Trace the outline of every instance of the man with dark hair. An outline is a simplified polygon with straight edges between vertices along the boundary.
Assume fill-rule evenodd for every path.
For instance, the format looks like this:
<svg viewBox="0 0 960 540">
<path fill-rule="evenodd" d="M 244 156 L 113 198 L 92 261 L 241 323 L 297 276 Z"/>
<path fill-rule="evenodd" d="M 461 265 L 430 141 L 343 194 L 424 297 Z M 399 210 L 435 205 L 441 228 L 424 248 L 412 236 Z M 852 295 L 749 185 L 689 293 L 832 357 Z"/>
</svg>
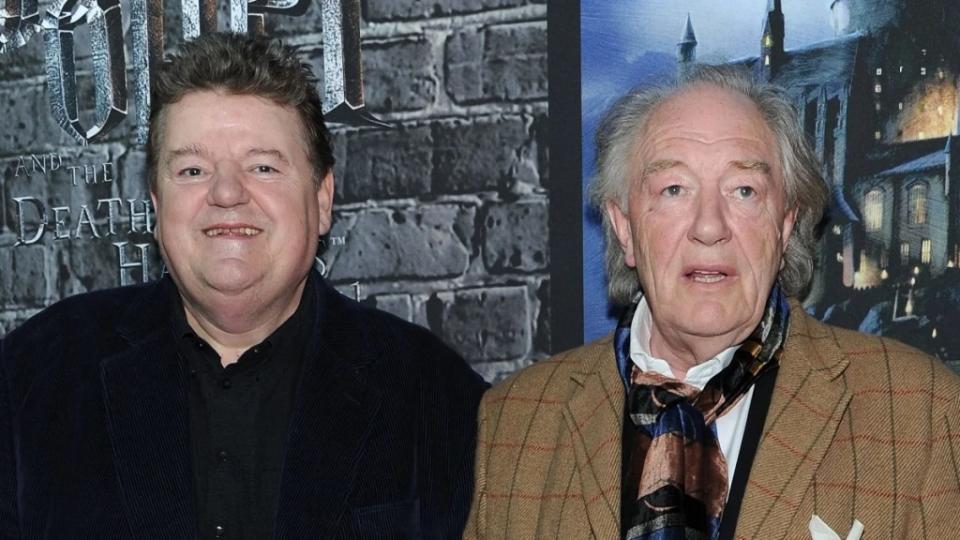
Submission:
<svg viewBox="0 0 960 540">
<path fill-rule="evenodd" d="M 292 51 L 275 41 L 234 34 L 207 34 L 186 45 L 158 69 L 153 92 L 148 155 L 150 189 L 157 213 L 156 237 L 169 275 L 155 283 L 86 294 L 65 300 L 39 314 L 0 341 L 0 538 L 230 538 L 452 538 L 460 535 L 468 512 L 472 478 L 476 407 L 486 384 L 454 353 L 423 329 L 356 303 L 334 291 L 313 268 L 319 238 L 330 230 L 334 187 L 333 156 L 311 73 Z"/>
<path fill-rule="evenodd" d="M 691 67 L 677 85 L 632 91 L 615 104 L 597 130 L 597 172 L 591 187 L 594 202 L 604 213 L 610 298 L 626 307 L 613 335 L 529 367 L 487 392 L 481 404 L 475 499 L 466 538 L 588 538 L 624 540 L 838 538 L 956 538 L 953 519 L 960 501 L 958 422 L 960 418 L 960 379 L 939 361 L 898 342 L 825 325 L 807 315 L 795 298 L 810 282 L 817 228 L 829 194 L 789 96 L 783 89 L 756 80 L 730 66 Z"/>
</svg>

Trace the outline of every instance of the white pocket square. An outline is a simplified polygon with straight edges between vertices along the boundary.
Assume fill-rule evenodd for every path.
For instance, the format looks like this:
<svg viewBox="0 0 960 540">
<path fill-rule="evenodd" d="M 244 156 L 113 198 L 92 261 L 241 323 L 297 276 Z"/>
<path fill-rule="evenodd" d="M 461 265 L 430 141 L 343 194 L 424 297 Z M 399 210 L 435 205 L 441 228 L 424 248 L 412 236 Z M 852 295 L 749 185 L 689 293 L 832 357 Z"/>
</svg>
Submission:
<svg viewBox="0 0 960 540">
<path fill-rule="evenodd" d="M 812 540 L 841 540 L 841 537 L 835 532 L 818 516 L 814 514 L 811 519 L 809 525 L 809 529 Z M 864 530 L 864 526 L 860 521 L 855 519 L 851 528 L 845 540 L 859 540 Z"/>
</svg>

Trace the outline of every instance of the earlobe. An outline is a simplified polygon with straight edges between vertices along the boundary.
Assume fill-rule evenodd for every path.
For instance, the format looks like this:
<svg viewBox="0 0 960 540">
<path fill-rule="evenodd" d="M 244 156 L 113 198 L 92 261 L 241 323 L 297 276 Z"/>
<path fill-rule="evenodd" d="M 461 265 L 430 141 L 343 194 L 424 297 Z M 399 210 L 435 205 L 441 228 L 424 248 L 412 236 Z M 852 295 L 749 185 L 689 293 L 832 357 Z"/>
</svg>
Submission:
<svg viewBox="0 0 960 540">
<path fill-rule="evenodd" d="M 785 251 L 789 242 L 796 220 L 798 209 L 795 207 L 786 213 L 784 217 L 783 226 L 781 235 L 782 249 Z"/>
<path fill-rule="evenodd" d="M 636 267 L 632 233 L 628 216 L 624 213 L 618 204 L 611 200 L 605 202 L 605 210 L 607 214 L 608 220 L 619 242 L 620 247 L 624 254 L 625 262 L 629 267 Z"/>
</svg>

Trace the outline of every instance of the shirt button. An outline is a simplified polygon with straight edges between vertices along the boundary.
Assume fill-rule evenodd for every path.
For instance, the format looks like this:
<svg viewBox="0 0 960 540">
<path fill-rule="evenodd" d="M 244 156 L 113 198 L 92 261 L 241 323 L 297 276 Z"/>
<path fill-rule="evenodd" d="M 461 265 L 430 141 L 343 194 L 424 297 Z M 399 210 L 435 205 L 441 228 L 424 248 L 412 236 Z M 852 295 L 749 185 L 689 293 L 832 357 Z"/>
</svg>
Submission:
<svg viewBox="0 0 960 540">
<path fill-rule="evenodd" d="M 260 353 L 260 348 L 258 347 L 254 347 L 252 350 L 253 354 L 255 354 L 255 355 Z"/>
<path fill-rule="evenodd" d="M 215 537 L 218 538 L 223 538 L 225 534 L 224 526 L 218 525 L 216 526 L 215 527 Z"/>
<path fill-rule="evenodd" d="M 223 389 L 230 389 L 232 384 L 230 378 L 226 378 L 221 381 L 221 385 Z"/>
<path fill-rule="evenodd" d="M 227 451 L 223 450 L 220 450 L 217 454 L 217 460 L 221 463 L 225 463 L 228 459 L 228 455 Z"/>
</svg>

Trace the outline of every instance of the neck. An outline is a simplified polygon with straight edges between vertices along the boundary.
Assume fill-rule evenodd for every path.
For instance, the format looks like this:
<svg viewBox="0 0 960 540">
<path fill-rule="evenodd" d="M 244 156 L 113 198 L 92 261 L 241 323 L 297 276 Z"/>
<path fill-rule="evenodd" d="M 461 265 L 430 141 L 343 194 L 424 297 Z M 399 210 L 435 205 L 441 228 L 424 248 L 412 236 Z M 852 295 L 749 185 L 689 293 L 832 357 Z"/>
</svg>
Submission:
<svg viewBox="0 0 960 540">
<path fill-rule="evenodd" d="M 261 303 L 247 298 L 222 297 L 208 304 L 193 301 L 181 291 L 181 296 L 188 326 L 217 352 L 224 367 L 237 361 L 246 350 L 262 342 L 294 314 L 299 305 L 305 285 L 305 279 L 287 294 L 271 302 Z"/>
<path fill-rule="evenodd" d="M 653 322 L 650 337 L 650 351 L 655 357 L 660 358 L 667 362 L 676 380 L 684 380 L 689 369 L 706 361 L 718 355 L 723 351 L 744 341 L 749 336 L 750 330 L 742 335 L 734 334 L 707 337 L 699 336 L 689 336 L 678 333 L 667 333 L 661 332 L 657 325 Z"/>
</svg>

